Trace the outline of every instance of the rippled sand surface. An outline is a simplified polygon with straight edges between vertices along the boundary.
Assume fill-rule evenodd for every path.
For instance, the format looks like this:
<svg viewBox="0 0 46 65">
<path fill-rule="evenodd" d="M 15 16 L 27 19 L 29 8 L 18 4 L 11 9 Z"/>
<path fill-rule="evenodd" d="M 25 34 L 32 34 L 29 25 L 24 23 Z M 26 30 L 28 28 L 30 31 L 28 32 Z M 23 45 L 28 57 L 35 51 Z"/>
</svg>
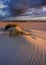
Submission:
<svg viewBox="0 0 46 65">
<path fill-rule="evenodd" d="M 39 31 L 39 33 L 37 31 L 36 32 L 35 31 L 32 31 L 36 33 L 34 34 L 35 36 L 23 36 L 21 37 L 21 36 L 15 38 L 10 38 L 9 36 L 0 35 L 0 65 L 46 65 L 46 37 L 43 37 L 41 34 L 39 35 L 39 33 L 42 33 Z M 46 33 L 44 32 L 44 33 Z M 36 35 L 36 34 L 38 34 Z M 38 36 L 37 36 L 38 35 Z M 39 36 L 40 36 L 40 37 Z M 42 36 L 42 37 L 41 37 Z"/>
<path fill-rule="evenodd" d="M 13 38 L 8 37 L 10 36 L 5 36 L 2 34 L 0 34 L 0 65 L 46 65 L 46 33 L 45 29 L 43 30 L 32 29 L 27 27 L 25 27 L 23 28 L 31 33 L 31 35 L 25 36 L 20 36 Z M 41 28 L 42 28 L 42 27 L 41 26 Z"/>
</svg>

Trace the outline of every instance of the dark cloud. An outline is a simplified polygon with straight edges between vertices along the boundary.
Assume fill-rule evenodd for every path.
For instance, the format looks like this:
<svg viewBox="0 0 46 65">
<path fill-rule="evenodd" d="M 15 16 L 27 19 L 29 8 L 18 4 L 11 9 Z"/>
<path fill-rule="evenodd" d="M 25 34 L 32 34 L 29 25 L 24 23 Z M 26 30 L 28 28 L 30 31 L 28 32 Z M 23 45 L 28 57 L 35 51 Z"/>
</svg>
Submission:
<svg viewBox="0 0 46 65">
<path fill-rule="evenodd" d="M 41 0 L 41 4 L 43 5 L 46 5 L 46 0 Z"/>
<path fill-rule="evenodd" d="M 37 6 L 39 7 L 46 6 L 46 0 L 41 0 L 41 1 Z"/>
<path fill-rule="evenodd" d="M 23 13 L 29 8 L 29 4 L 28 0 L 11 0 L 11 6 L 10 4 L 11 8 L 11 12 L 13 15 L 14 16 L 19 15 Z"/>
<path fill-rule="evenodd" d="M 12 17 L 13 16 L 14 17 L 14 16 L 18 16 L 24 13 L 24 12 L 26 12 L 28 9 L 32 8 L 32 7 L 35 8 L 36 6 L 38 8 L 42 6 L 46 6 L 46 0 L 0 0 L 0 18 L 3 18 L 3 17 Z M 7 5 L 7 7 L 5 7 Z M 4 7 L 3 7 L 4 6 Z"/>
</svg>

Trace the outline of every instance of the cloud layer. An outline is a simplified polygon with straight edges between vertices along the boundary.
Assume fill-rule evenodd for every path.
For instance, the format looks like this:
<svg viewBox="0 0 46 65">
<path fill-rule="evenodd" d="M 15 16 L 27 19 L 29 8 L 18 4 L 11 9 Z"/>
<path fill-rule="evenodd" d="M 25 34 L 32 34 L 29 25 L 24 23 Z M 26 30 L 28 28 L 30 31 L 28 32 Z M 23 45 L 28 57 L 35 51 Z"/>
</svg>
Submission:
<svg viewBox="0 0 46 65">
<path fill-rule="evenodd" d="M 0 19 L 7 18 L 5 17 L 10 17 L 23 16 L 32 16 L 30 17 L 34 16 L 32 17 L 37 16 L 46 16 L 46 0 L 0 0 Z"/>
</svg>

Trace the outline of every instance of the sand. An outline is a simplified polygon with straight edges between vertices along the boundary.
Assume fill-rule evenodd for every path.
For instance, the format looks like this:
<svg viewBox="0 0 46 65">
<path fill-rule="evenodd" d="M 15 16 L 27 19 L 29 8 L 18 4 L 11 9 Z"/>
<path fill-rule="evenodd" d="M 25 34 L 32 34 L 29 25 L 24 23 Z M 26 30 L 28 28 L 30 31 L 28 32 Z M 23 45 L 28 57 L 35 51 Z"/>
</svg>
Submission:
<svg viewBox="0 0 46 65">
<path fill-rule="evenodd" d="M 46 22 L 0 22 L 0 28 L 4 27 L 8 24 L 17 24 L 23 28 L 31 29 L 36 30 L 42 30 L 46 31 Z"/>
<path fill-rule="evenodd" d="M 40 23 L 40 24 L 39 23 L 32 23 L 32 26 L 31 26 L 31 23 L 29 23 L 25 25 L 25 23 L 22 24 L 22 23 L 19 22 L 19 23 L 16 23 L 23 27 L 22 28 L 30 32 L 32 34 L 28 36 L 24 35 L 24 36 L 18 36 L 19 37 L 11 38 L 9 36 L 4 36 L 2 33 L 0 34 L 0 65 L 46 65 L 46 28 L 45 28 L 46 24 L 45 23 Z M 38 24 L 38 25 L 35 25 Z M 43 30 L 42 30 L 43 27 Z M 23 25 L 23 26 L 22 25 Z M 30 25 L 30 26 L 29 26 Z M 34 26 L 34 27 L 33 26 Z"/>
</svg>

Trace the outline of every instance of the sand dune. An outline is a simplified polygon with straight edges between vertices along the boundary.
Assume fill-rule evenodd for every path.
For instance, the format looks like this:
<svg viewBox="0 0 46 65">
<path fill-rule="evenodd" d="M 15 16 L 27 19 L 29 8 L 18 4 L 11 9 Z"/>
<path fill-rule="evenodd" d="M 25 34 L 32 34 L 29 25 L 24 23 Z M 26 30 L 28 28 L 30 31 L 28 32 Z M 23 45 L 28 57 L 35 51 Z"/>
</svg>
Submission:
<svg viewBox="0 0 46 65">
<path fill-rule="evenodd" d="M 39 25 L 39 22 L 37 26 L 36 23 L 32 24 L 34 27 L 30 26 L 31 24 L 27 23 L 26 27 L 25 24 L 23 23 L 23 26 L 21 25 L 22 23 L 19 25 L 22 26 L 24 30 L 24 29 L 32 34 L 27 36 L 25 34 L 24 36 L 18 36 L 19 37 L 11 38 L 9 36 L 4 36 L 2 31 L 0 32 L 0 65 L 46 65 L 46 31 L 45 30 L 46 28 L 44 26 L 46 26 L 46 24 L 44 23 L 45 25 L 43 25 L 43 22 L 42 25 L 41 24 Z M 19 24 L 19 23 L 16 23 Z M 2 25 L 1 25 L 2 28 Z M 42 28 L 43 28 L 43 31 Z M 27 26 L 27 25 L 29 25 Z M 4 24 L 3 24 L 4 25 Z M 36 25 L 36 26 L 35 26 Z M 35 28 L 34 28 L 35 27 Z M 45 28 L 45 29 L 44 29 Z M 40 30 L 41 29 L 41 30 Z"/>
<path fill-rule="evenodd" d="M 45 38 L 45 40 L 43 36 L 45 36 L 46 36 L 46 32 L 46 31 L 44 31 L 32 30 L 32 31 L 35 36 L 35 38 L 34 38 L 31 36 L 22 36 L 21 38 L 21 36 L 14 38 L 10 38 L 9 36 L 5 36 L 1 34 L 0 37 L 0 65 L 46 65 L 46 37 Z M 44 35 L 44 33 L 45 33 L 45 34 Z M 37 35 L 38 35 L 38 36 L 37 37 Z M 39 38 L 39 36 L 40 36 L 40 37 Z M 41 36 L 42 36 L 42 37 L 41 38 Z"/>
<path fill-rule="evenodd" d="M 30 42 L 30 44 L 32 44 L 34 49 L 32 50 L 32 53 L 34 53 L 32 54 L 33 56 L 31 56 L 32 58 L 31 58 L 29 56 L 30 60 L 27 61 L 30 61 L 30 64 L 29 65 L 46 65 L 46 32 L 45 31 L 37 31 L 37 30 L 33 30 L 33 32 L 36 38 L 35 39 L 32 36 L 25 36 L 26 40 L 28 40 Z M 33 54 L 34 54 L 34 55 Z M 35 55 L 36 55 L 36 56 Z M 32 59 L 32 60 L 31 59 Z M 31 60 L 31 61 L 30 61 Z"/>
</svg>

